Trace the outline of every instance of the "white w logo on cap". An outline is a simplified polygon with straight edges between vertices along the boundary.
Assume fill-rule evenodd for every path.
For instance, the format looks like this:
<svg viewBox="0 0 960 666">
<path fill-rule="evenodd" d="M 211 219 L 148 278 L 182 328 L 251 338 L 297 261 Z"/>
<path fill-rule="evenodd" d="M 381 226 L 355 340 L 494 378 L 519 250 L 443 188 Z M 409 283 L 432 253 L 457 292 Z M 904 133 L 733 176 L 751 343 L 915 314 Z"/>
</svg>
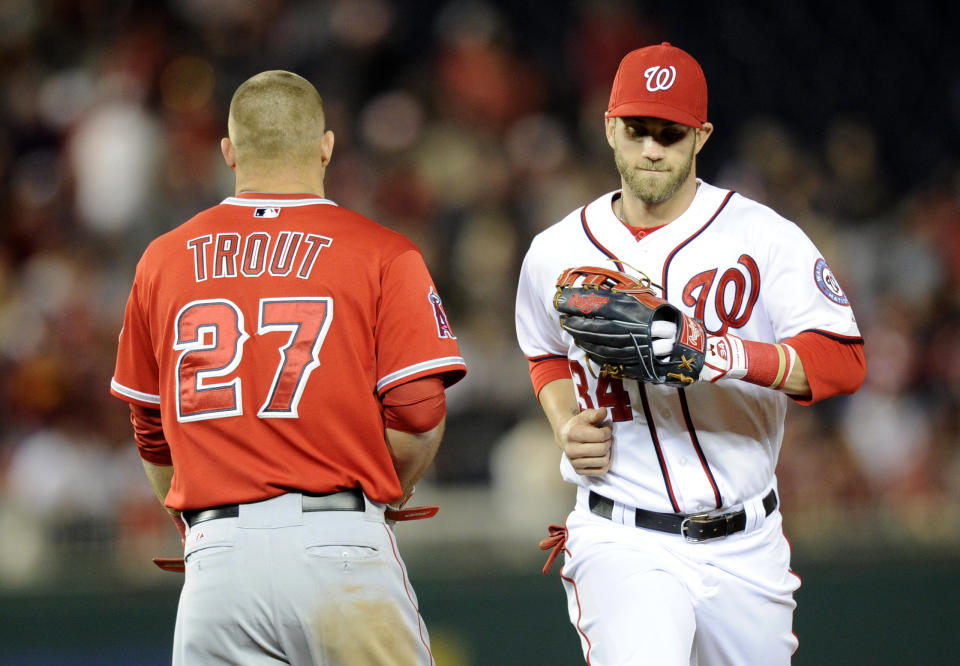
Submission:
<svg viewBox="0 0 960 666">
<path fill-rule="evenodd" d="M 668 90 L 674 84 L 676 77 L 676 69 L 673 65 L 666 68 L 658 66 L 652 66 L 644 71 L 644 76 L 646 80 L 646 87 L 648 91 L 653 92 L 660 90 Z"/>
</svg>

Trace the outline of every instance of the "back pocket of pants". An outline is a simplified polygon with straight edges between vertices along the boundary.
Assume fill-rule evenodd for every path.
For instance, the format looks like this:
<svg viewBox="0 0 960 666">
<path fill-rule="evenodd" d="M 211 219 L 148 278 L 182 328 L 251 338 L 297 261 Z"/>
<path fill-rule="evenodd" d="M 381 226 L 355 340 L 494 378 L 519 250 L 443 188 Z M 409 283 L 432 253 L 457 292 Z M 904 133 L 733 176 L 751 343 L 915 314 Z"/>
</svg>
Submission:
<svg viewBox="0 0 960 666">
<path fill-rule="evenodd" d="M 312 557 L 329 560 L 355 561 L 373 559 L 379 556 L 379 549 L 375 547 L 370 546 L 347 544 L 324 544 L 322 545 L 314 545 L 306 547 L 306 553 Z"/>
<path fill-rule="evenodd" d="M 188 565 L 195 562 L 213 563 L 217 560 L 222 558 L 234 551 L 236 547 L 236 543 L 232 541 L 211 541 L 193 547 L 185 555 L 185 563 Z"/>
</svg>

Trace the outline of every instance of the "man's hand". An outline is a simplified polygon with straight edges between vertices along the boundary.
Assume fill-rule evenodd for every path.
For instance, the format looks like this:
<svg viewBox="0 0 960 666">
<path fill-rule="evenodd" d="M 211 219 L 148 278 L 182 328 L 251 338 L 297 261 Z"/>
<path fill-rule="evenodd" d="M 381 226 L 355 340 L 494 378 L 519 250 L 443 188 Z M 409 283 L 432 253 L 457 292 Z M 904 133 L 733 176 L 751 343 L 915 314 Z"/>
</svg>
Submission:
<svg viewBox="0 0 960 666">
<path fill-rule="evenodd" d="M 182 517 L 180 512 L 167 509 L 168 514 L 177 530 L 180 538 L 181 545 L 185 547 L 186 531 L 186 525 Z"/>
<path fill-rule="evenodd" d="M 441 442 L 445 428 L 445 417 L 431 430 L 421 433 L 410 433 L 390 428 L 384 428 L 385 437 L 401 487 L 402 493 L 401 499 L 412 493 L 414 486 L 425 473 L 433 461 Z"/>
<path fill-rule="evenodd" d="M 718 334 L 707 334 L 704 343 L 702 367 L 696 379 L 713 383 L 723 379 L 741 379 L 747 375 L 747 363 L 748 359 L 743 340 L 737 336 L 730 333 Z M 672 354 L 677 328 L 673 322 L 657 322 L 651 329 L 652 344 L 657 364 L 664 358 L 669 359 Z M 683 318 L 690 319 L 685 314 Z"/>
<path fill-rule="evenodd" d="M 586 409 L 573 416 L 563 425 L 558 436 L 558 442 L 578 474 L 589 476 L 599 476 L 609 471 L 612 439 L 612 431 L 610 427 L 601 425 L 607 417 L 607 408 Z"/>
</svg>

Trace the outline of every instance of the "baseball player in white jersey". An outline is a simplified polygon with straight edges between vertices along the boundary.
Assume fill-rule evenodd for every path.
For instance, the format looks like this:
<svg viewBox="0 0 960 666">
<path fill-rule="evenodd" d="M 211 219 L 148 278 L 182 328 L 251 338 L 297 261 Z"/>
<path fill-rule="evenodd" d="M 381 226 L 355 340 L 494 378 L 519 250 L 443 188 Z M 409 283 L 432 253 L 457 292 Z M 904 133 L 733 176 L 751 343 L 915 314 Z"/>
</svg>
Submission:
<svg viewBox="0 0 960 666">
<path fill-rule="evenodd" d="M 696 157 L 714 129 L 707 119 L 707 86 L 701 67 L 689 54 L 665 42 L 626 54 L 617 73 L 604 123 L 623 187 L 599 197 L 534 237 L 523 264 L 518 289 L 516 320 L 519 343 L 529 362 L 534 389 L 562 450 L 562 478 L 578 486 L 576 505 L 563 528 L 554 526 L 545 545 L 565 555 L 561 575 L 567 594 L 570 619 L 578 633 L 588 665 L 630 664 L 771 666 L 788 663 L 799 643 L 791 628 L 798 578 L 790 569 L 790 551 L 782 531 L 775 473 L 788 399 L 804 405 L 859 388 L 865 372 L 863 344 L 850 304 L 819 251 L 797 226 L 761 204 L 696 178 Z M 570 267 L 600 266 L 632 274 L 645 273 L 661 297 L 704 325 L 708 338 L 706 362 L 695 381 L 683 388 L 603 374 L 562 328 L 554 305 L 558 276 Z M 673 343 L 669 330 L 654 349 L 667 354 Z"/>
</svg>

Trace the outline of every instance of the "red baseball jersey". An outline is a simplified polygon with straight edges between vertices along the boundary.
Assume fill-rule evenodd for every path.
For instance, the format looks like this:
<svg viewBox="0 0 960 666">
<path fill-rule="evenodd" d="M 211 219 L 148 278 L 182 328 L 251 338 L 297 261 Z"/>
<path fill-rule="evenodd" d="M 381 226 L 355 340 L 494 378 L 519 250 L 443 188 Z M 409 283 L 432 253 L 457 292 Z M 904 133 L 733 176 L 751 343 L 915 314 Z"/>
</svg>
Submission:
<svg viewBox="0 0 960 666">
<path fill-rule="evenodd" d="M 440 376 L 448 387 L 467 373 L 440 298 L 417 247 L 406 238 L 328 200 L 309 195 L 245 194 L 228 199 L 151 242 L 140 260 L 126 309 L 111 392 L 122 400 L 159 408 L 175 471 L 166 505 L 181 510 L 261 500 L 289 491 L 330 492 L 359 485 L 375 501 L 390 502 L 402 494 L 385 439 L 381 397 L 388 389 L 420 377 Z"/>
</svg>

